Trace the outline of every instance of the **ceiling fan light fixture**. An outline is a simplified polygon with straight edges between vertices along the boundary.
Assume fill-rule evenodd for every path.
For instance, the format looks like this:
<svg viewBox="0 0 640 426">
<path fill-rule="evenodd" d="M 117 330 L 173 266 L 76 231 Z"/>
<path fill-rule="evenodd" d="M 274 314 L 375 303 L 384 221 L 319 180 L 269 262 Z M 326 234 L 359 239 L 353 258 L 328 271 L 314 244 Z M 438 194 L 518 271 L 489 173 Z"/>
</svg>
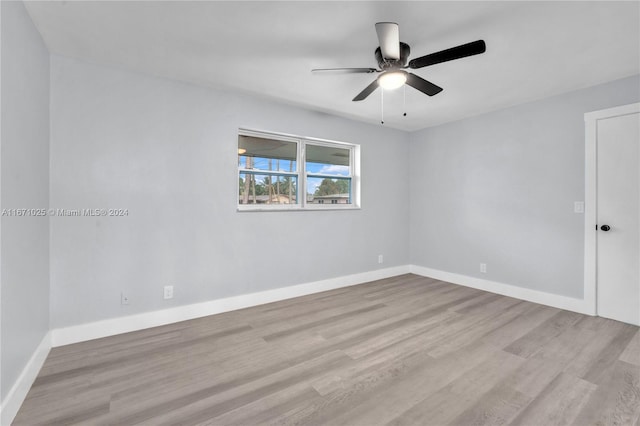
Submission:
<svg viewBox="0 0 640 426">
<path fill-rule="evenodd" d="M 406 83 L 407 77 L 406 72 L 402 71 L 389 71 L 382 74 L 378 79 L 378 83 L 383 89 L 390 90 L 396 89 L 400 87 Z"/>
</svg>

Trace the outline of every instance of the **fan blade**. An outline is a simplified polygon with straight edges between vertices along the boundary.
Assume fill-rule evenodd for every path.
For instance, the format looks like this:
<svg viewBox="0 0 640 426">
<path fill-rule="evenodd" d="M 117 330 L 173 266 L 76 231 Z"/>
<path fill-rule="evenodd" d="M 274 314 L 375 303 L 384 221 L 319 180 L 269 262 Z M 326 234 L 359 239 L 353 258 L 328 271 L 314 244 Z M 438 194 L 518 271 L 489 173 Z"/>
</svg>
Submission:
<svg viewBox="0 0 640 426">
<path fill-rule="evenodd" d="M 407 73 L 407 77 L 406 84 L 428 95 L 429 96 L 433 96 L 442 91 L 442 88 L 412 73 Z"/>
<path fill-rule="evenodd" d="M 377 89 L 378 85 L 378 80 L 376 79 L 361 92 L 355 97 L 354 96 L 353 101 L 359 101 L 363 100 L 368 97 L 371 93 Z"/>
<path fill-rule="evenodd" d="M 378 70 L 374 68 L 330 68 L 328 69 L 312 69 L 312 73 L 322 73 L 326 72 L 343 73 L 372 73 Z"/>
<path fill-rule="evenodd" d="M 484 40 L 479 40 L 472 42 L 444 50 L 417 58 L 410 61 L 408 67 L 412 69 L 416 69 L 452 60 L 458 59 L 483 53 L 486 51 L 486 45 Z"/>
<path fill-rule="evenodd" d="M 385 59 L 400 60 L 400 45 L 398 24 L 390 22 L 381 22 L 375 24 L 377 35 L 379 40 L 379 44 L 383 58 Z"/>
</svg>

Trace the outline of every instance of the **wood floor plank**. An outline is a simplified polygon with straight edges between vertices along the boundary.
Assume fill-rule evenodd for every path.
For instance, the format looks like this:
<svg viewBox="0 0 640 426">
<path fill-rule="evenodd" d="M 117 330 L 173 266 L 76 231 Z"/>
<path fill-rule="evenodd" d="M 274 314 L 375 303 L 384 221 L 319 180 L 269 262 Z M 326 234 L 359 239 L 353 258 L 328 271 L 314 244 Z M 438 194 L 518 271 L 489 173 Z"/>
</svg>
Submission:
<svg viewBox="0 0 640 426">
<path fill-rule="evenodd" d="M 558 309 L 536 304 L 527 303 L 529 309 L 507 323 L 483 336 L 483 340 L 491 343 L 499 347 L 505 347 L 522 337 L 533 329 L 539 326 L 540 324 L 559 312 Z"/>
<path fill-rule="evenodd" d="M 595 379 L 598 372 L 603 373 L 602 369 L 613 363 L 615 357 L 620 354 L 623 350 L 624 341 L 628 331 L 625 331 L 627 324 L 614 321 L 609 321 L 603 326 L 598 326 L 597 330 L 593 328 L 583 328 L 575 334 L 583 337 L 579 340 L 574 337 L 573 344 L 570 350 L 563 350 L 551 349 L 547 350 L 547 354 L 555 352 L 559 358 L 564 354 L 565 367 L 563 371 L 576 377 L 585 378 L 590 374 Z M 567 359 L 570 354 L 576 354 L 571 359 Z"/>
<path fill-rule="evenodd" d="M 370 303 L 365 305 L 361 296 L 356 294 L 349 293 L 345 294 L 341 294 L 340 297 L 331 297 L 327 296 L 317 301 L 313 301 L 311 306 L 302 303 L 295 305 L 288 306 L 280 311 L 276 309 L 265 313 L 250 313 L 250 315 L 245 321 L 266 334 L 280 331 L 284 329 L 289 325 L 294 324 L 300 325 L 309 322 L 309 323 L 346 312 L 350 310 L 356 310 L 368 306 L 379 305 L 380 303 L 372 300 Z"/>
<path fill-rule="evenodd" d="M 238 348 L 241 352 L 232 357 L 225 356 L 221 358 L 218 353 L 196 355 L 195 359 L 189 356 L 180 358 L 179 365 L 171 364 L 155 369 L 146 370 L 143 375 L 133 375 L 140 379 L 129 383 L 124 382 L 124 386 L 109 386 L 105 388 L 110 392 L 114 410 L 118 410 L 120 406 L 127 406 L 133 397 L 137 400 L 137 409 L 147 405 L 153 405 L 164 398 L 169 398 L 181 389 L 185 392 L 206 388 L 213 385 L 217 385 L 219 391 L 249 382 L 289 367 L 291 363 L 285 358 L 277 348 L 256 348 L 246 347 L 247 353 L 242 348 Z M 260 363 L 255 362 L 256 358 L 261 359 Z"/>
<path fill-rule="evenodd" d="M 387 420 L 392 425 L 418 424 L 427 420 L 429 424 L 438 425 L 449 424 L 456 418 L 475 405 L 483 395 L 503 380 L 525 362 L 525 360 L 507 352 L 486 346 L 478 346 L 485 348 L 487 355 L 482 361 L 476 363 L 469 359 L 465 359 L 465 364 L 471 367 L 456 376 L 448 376 L 454 380 L 433 381 L 430 391 L 418 390 L 419 400 L 414 404 L 403 407 L 405 409 L 392 418 Z M 462 350 L 458 356 L 464 359 L 465 355 Z M 449 356 L 441 359 L 448 360 Z"/>
<path fill-rule="evenodd" d="M 501 386 L 495 386 L 479 398 L 477 402 L 459 415 L 449 423 L 453 425 L 469 425 L 480 426 L 487 425 L 495 426 L 507 424 L 525 407 L 530 403 L 531 399 L 530 397 L 512 388 Z M 534 423 L 533 424 L 547 425 L 551 423 Z"/>
<path fill-rule="evenodd" d="M 162 416 L 179 416 L 181 424 L 195 424 L 206 421 L 227 412 L 264 397 L 269 394 L 280 391 L 323 372 L 328 369 L 349 361 L 348 357 L 336 351 L 321 356 L 291 367 L 282 369 L 273 369 L 270 374 L 253 376 L 249 378 L 242 377 L 234 381 L 219 383 L 187 393 L 175 392 L 162 400 L 155 401 L 153 405 L 140 409 L 136 406 L 127 414 L 123 416 L 115 415 L 107 417 L 110 424 L 134 424 L 156 418 L 158 422 L 162 422 Z"/>
<path fill-rule="evenodd" d="M 543 306 L 410 274 L 373 282 L 52 349 L 15 420 L 15 425 L 58 424 L 109 425 L 319 425 L 375 426 L 384 424 L 428 426 L 482 424 L 517 424 L 632 425 L 640 419 L 640 336 L 638 327 Z"/>
<path fill-rule="evenodd" d="M 60 372 L 43 375 L 39 375 L 34 384 L 35 387 L 46 385 L 46 384 L 92 373 L 103 371 L 112 371 L 114 367 L 121 366 L 124 362 L 129 363 L 135 363 L 137 362 L 146 363 L 150 355 L 162 351 L 170 351 L 174 349 L 182 348 L 186 345 L 202 342 L 210 342 L 223 337 L 233 334 L 251 330 L 250 326 L 241 326 L 230 329 L 184 341 L 163 341 L 163 343 L 158 345 L 149 345 L 142 347 L 137 347 L 129 352 L 123 351 L 119 351 L 115 356 L 111 353 L 107 360 L 106 357 L 95 356 L 88 358 L 84 365 L 75 365 L 71 368 Z"/>
<path fill-rule="evenodd" d="M 619 364 L 615 362 L 620 357 L 636 333 L 637 327 L 628 324 L 624 324 L 621 331 L 617 334 L 606 347 L 595 356 L 588 369 L 581 377 L 593 383 L 599 383 L 610 379 L 613 369 Z"/>
<path fill-rule="evenodd" d="M 640 420 L 640 370 L 638 366 L 621 361 L 616 361 L 611 374 L 607 379 L 600 383 L 580 412 L 573 423 L 574 426 L 591 425 L 634 425 Z"/>
<path fill-rule="evenodd" d="M 412 339 L 421 334 L 432 331 L 441 323 L 459 317 L 459 314 L 445 310 L 432 315 L 423 316 L 419 315 L 412 318 L 401 327 L 395 327 L 384 331 L 380 331 L 369 339 L 361 341 L 355 345 L 351 345 L 345 349 L 345 353 L 355 359 L 360 358 L 368 354 L 376 352 L 400 342 L 408 339 Z"/>
<path fill-rule="evenodd" d="M 524 363 L 501 383 L 501 386 L 510 388 L 534 398 L 538 396 L 562 371 L 565 364 L 552 360 L 537 358 L 528 358 Z"/>
<path fill-rule="evenodd" d="M 280 331 L 270 333 L 262 336 L 267 342 L 294 334 L 317 328 L 317 327 L 333 323 L 340 322 L 351 317 L 357 316 L 361 314 L 385 307 L 383 304 L 374 304 L 372 305 L 363 307 L 338 314 L 333 315 L 310 322 L 306 322 L 300 325 L 295 325 Z"/>
<path fill-rule="evenodd" d="M 590 396 L 595 390 L 597 386 L 591 383 L 569 375 L 561 373 L 551 382 L 539 394 L 510 424 L 519 426 L 523 426 L 536 424 L 543 425 L 565 425 L 572 424 L 581 410 L 587 402 Z"/>
<path fill-rule="evenodd" d="M 351 319 L 338 324 L 326 327 L 320 332 L 322 336 L 328 339 L 338 338 L 345 339 L 361 334 L 373 329 L 391 324 L 433 309 L 440 304 L 449 303 L 453 301 L 460 300 L 466 293 L 462 292 L 458 292 L 456 288 L 451 286 L 447 289 L 446 296 L 438 292 L 432 293 L 430 292 L 419 298 L 414 298 L 403 303 L 395 302 L 390 303 L 387 308 L 374 311 L 369 315 Z M 440 313 L 446 309 L 439 309 Z M 427 299 L 429 303 L 424 303 Z"/>
<path fill-rule="evenodd" d="M 585 317 L 576 313 L 565 311 L 559 311 L 559 312 L 519 339 L 507 346 L 505 349 L 507 351 L 525 358 L 530 356 L 569 327 L 570 327 Z"/>
<path fill-rule="evenodd" d="M 640 330 L 636 330 L 636 333 L 623 352 L 620 356 L 619 360 L 632 364 L 640 366 Z"/>
<path fill-rule="evenodd" d="M 399 354 L 395 352 L 379 352 L 373 355 L 360 359 L 356 362 L 346 365 L 341 369 L 335 370 L 323 375 L 310 384 L 323 396 L 330 395 L 330 399 L 347 389 L 357 389 L 360 393 L 366 388 L 371 388 L 395 381 L 395 379 L 431 363 L 434 359 L 425 352 L 418 350 Z"/>
<path fill-rule="evenodd" d="M 210 421 L 203 423 L 209 425 L 235 425 L 239 426 L 271 424 L 279 424 L 282 414 L 287 413 L 293 410 L 299 410 L 307 406 L 311 406 L 322 399 L 315 390 L 305 386 L 301 391 L 293 393 L 291 389 L 275 394 L 269 396 L 214 418 Z"/>
<path fill-rule="evenodd" d="M 479 312 L 474 309 L 465 316 L 466 320 L 466 324 L 463 322 L 458 323 L 463 327 L 450 327 L 450 332 L 443 336 L 430 351 L 430 354 L 435 357 L 445 356 L 447 354 L 469 344 L 469 342 L 477 339 L 481 339 L 487 334 L 494 330 L 499 328 L 528 309 L 527 304 L 510 298 L 504 298 L 504 304 L 497 310 L 494 304 L 488 304 L 486 310 Z"/>
</svg>

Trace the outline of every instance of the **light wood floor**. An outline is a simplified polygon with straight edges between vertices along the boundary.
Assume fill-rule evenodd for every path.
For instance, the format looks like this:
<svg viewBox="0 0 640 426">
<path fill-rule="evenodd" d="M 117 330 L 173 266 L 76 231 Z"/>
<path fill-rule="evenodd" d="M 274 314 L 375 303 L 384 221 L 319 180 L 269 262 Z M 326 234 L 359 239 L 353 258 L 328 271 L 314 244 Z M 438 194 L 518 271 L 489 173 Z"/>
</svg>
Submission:
<svg viewBox="0 0 640 426">
<path fill-rule="evenodd" d="M 15 420 L 15 425 L 52 424 L 245 425 L 279 424 L 344 425 L 479 425 L 483 424 L 542 425 L 634 425 L 640 417 L 640 335 L 637 327 L 610 320 L 577 314 L 412 275 L 402 276 L 209 317 L 53 349 Z"/>
</svg>

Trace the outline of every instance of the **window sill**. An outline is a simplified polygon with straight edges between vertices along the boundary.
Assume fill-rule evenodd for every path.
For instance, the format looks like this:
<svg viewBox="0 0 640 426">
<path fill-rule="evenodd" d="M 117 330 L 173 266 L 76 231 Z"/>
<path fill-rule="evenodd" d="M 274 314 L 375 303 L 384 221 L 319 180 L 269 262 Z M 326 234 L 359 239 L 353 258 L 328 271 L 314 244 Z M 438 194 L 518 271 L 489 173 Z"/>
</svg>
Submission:
<svg viewBox="0 0 640 426">
<path fill-rule="evenodd" d="M 309 207 L 302 207 L 298 206 L 292 207 L 275 206 L 263 207 L 258 207 L 238 206 L 236 210 L 238 212 L 272 212 L 295 211 L 297 212 L 302 211 L 335 211 L 346 210 L 344 211 L 353 210 L 361 210 L 361 206 L 357 206 L 347 206 L 341 207 L 331 206 L 321 207 L 317 206 Z"/>
</svg>

